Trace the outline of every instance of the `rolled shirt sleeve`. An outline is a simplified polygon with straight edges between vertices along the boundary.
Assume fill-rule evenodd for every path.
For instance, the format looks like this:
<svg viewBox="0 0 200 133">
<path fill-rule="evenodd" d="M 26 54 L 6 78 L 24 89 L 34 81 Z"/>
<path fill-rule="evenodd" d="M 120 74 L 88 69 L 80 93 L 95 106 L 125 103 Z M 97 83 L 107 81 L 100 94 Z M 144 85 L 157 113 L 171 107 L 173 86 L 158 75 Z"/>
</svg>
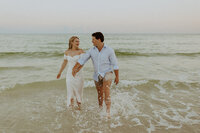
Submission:
<svg viewBox="0 0 200 133">
<path fill-rule="evenodd" d="M 89 60 L 91 56 L 90 51 L 92 49 L 88 49 L 90 50 L 87 50 L 85 54 L 78 60 L 78 64 L 79 62 L 82 66 L 83 65 Z"/>
<path fill-rule="evenodd" d="M 111 65 L 112 65 L 114 70 L 118 70 L 119 69 L 117 59 L 115 53 L 113 49 L 111 49 L 111 53 L 110 58 Z"/>
</svg>

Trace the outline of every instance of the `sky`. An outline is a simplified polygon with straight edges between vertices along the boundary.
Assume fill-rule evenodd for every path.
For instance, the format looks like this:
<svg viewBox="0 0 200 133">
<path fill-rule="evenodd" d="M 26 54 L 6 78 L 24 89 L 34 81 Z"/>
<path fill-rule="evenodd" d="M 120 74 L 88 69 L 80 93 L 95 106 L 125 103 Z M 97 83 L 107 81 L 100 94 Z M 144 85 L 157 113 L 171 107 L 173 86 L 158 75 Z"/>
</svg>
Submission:
<svg viewBox="0 0 200 133">
<path fill-rule="evenodd" d="M 99 31 L 107 33 L 200 33 L 200 0 L 0 0 L 0 33 L 88 33 L 92 32 Z"/>
</svg>

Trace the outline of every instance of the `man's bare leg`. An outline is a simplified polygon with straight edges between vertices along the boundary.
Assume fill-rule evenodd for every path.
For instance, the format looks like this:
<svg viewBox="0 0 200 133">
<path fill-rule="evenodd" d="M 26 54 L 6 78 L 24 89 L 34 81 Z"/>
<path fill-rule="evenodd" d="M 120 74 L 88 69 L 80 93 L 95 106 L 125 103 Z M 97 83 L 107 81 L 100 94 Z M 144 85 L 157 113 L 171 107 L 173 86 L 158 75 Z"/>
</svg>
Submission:
<svg viewBox="0 0 200 133">
<path fill-rule="evenodd" d="M 112 73 L 107 73 L 103 81 L 103 88 L 105 95 L 105 102 L 106 106 L 107 118 L 110 118 L 110 113 L 111 99 L 110 92 L 110 88 L 112 81 Z"/>
<path fill-rule="evenodd" d="M 102 109 L 103 107 L 103 84 L 100 82 L 95 81 L 94 80 L 97 91 L 98 95 L 99 108 Z"/>
</svg>

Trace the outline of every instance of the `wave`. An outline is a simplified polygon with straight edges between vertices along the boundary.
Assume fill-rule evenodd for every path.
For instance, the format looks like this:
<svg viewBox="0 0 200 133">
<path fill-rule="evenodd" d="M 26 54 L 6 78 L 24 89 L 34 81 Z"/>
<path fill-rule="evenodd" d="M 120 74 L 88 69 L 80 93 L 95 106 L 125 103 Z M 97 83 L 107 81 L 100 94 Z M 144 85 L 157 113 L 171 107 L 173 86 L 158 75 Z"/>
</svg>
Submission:
<svg viewBox="0 0 200 133">
<path fill-rule="evenodd" d="M 8 66 L 6 67 L 0 67 L 0 70 L 16 70 L 14 69 L 21 70 L 28 70 L 26 69 L 30 70 L 34 70 L 32 69 L 37 70 L 43 69 L 42 68 L 31 66 Z"/>
<path fill-rule="evenodd" d="M 63 42 L 52 42 L 50 43 L 46 43 L 49 44 L 53 44 L 51 45 L 57 44 L 55 45 L 63 44 L 67 44 Z"/>
<path fill-rule="evenodd" d="M 56 52 L 58 51 L 54 52 L 2 52 L 0 53 L 0 57 L 12 57 L 17 56 L 20 57 L 18 56 L 23 57 L 50 57 L 63 56 L 64 53 L 60 52 Z"/>
<path fill-rule="evenodd" d="M 150 89 L 157 88 L 162 93 L 166 92 L 165 91 L 162 87 L 173 89 L 187 90 L 200 88 L 200 82 L 187 82 L 168 80 L 149 80 L 143 79 L 145 80 L 120 80 L 120 83 L 116 86 L 113 82 L 112 84 L 112 88 L 117 89 L 126 89 L 124 88 L 130 89 L 134 87 L 141 89 Z M 30 83 L 21 84 L 19 83 L 11 87 L 7 87 L 7 89 L 5 86 L 3 87 L 0 86 L 0 91 L 3 90 L 15 89 L 20 88 L 27 88 L 25 89 L 34 88 L 32 89 L 37 88 L 45 89 L 52 88 L 65 88 L 66 86 L 65 79 L 60 79 L 62 80 L 41 81 L 37 81 Z M 95 87 L 94 82 L 93 80 L 85 80 L 84 84 L 84 88 L 91 88 Z"/>
<path fill-rule="evenodd" d="M 144 56 L 148 57 L 155 56 L 195 56 L 200 55 L 200 52 L 188 53 L 148 53 L 134 52 L 125 52 L 117 50 L 115 50 L 116 55 L 121 56 Z"/>
<path fill-rule="evenodd" d="M 45 57 L 43 58 L 48 57 L 59 57 L 63 56 L 64 53 L 59 51 L 52 52 L 48 52 L 44 51 L 45 52 L 2 52 L 0 53 L 0 57 L 12 57 L 16 56 L 21 57 Z M 143 56 L 147 57 L 160 56 L 199 56 L 200 54 L 200 52 L 188 53 L 145 53 L 137 52 L 125 51 L 115 50 L 116 55 L 119 56 Z"/>
</svg>

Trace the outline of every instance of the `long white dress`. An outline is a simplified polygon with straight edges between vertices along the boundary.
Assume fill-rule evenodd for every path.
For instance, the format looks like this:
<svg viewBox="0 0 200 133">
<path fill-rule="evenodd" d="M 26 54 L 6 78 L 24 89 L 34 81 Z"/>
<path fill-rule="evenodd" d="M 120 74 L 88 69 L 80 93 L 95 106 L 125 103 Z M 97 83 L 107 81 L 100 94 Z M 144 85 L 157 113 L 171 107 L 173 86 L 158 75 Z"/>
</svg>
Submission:
<svg viewBox="0 0 200 133">
<path fill-rule="evenodd" d="M 64 54 L 64 59 L 67 60 L 68 60 L 68 67 L 66 77 L 67 96 L 67 106 L 68 108 L 71 103 L 71 99 L 73 98 L 73 99 L 78 101 L 78 102 L 82 103 L 83 90 L 84 82 L 83 74 L 82 69 L 77 73 L 76 73 L 75 77 L 73 77 L 72 72 L 72 70 L 74 66 L 78 60 L 83 54 L 82 52 L 82 54 L 73 56 L 72 58 L 72 56 L 68 56 Z"/>
</svg>

